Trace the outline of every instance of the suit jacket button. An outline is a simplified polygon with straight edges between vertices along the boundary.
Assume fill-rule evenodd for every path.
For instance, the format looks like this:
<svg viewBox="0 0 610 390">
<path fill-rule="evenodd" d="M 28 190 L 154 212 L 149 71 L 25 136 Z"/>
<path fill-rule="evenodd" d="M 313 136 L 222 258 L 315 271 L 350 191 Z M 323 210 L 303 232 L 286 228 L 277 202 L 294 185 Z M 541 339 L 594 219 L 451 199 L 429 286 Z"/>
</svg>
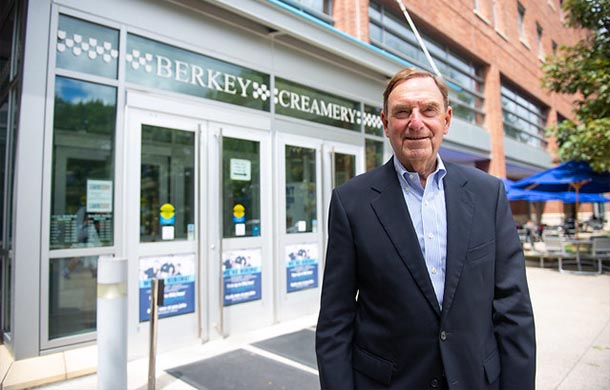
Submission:
<svg viewBox="0 0 610 390">
<path fill-rule="evenodd" d="M 445 331 L 441 331 L 440 336 L 441 341 L 445 341 L 447 338 L 447 333 Z"/>
<path fill-rule="evenodd" d="M 437 388 L 439 387 L 439 383 L 438 379 L 434 378 L 434 380 L 433 378 L 430 384 L 432 388 Z"/>
</svg>

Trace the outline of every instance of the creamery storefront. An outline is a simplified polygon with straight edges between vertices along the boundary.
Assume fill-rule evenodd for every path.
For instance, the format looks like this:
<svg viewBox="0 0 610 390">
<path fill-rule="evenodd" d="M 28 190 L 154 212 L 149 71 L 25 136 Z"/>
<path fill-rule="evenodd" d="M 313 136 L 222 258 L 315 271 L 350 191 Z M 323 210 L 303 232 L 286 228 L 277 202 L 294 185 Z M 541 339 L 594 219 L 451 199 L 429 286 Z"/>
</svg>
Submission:
<svg viewBox="0 0 610 390">
<path fill-rule="evenodd" d="M 327 207 L 332 188 L 358 174 L 383 163 L 389 156 L 380 118 L 381 93 L 388 75 L 401 64 L 383 58 L 366 47 L 273 4 L 262 2 L 258 21 L 207 2 L 111 1 L 31 1 L 27 7 L 25 58 L 19 125 L 20 140 L 15 149 L 15 171 L 20 179 L 15 184 L 15 245 L 3 260 L 4 272 L 13 275 L 3 286 L 3 333 L 5 343 L 18 359 L 94 343 L 96 338 L 97 261 L 100 255 L 127 259 L 128 334 L 130 358 L 147 354 L 151 281 L 156 277 L 165 279 L 165 302 L 159 313 L 159 351 L 222 337 L 317 313 L 324 261 Z M 329 48 L 334 40 L 379 61 L 376 70 L 349 61 Z M 310 29 L 331 39 L 321 47 L 298 39 Z"/>
</svg>

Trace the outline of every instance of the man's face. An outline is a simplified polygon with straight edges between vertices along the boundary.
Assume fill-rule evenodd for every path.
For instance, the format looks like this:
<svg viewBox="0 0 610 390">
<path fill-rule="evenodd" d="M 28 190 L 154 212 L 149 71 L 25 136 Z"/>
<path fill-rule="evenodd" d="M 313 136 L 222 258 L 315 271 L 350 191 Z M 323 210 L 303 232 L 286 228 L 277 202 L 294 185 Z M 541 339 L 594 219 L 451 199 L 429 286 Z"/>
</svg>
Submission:
<svg viewBox="0 0 610 390">
<path fill-rule="evenodd" d="M 421 171 L 421 169 L 435 169 L 436 157 L 444 136 L 448 131 L 452 115 L 451 107 L 445 107 L 442 95 L 433 79 L 428 77 L 416 77 L 402 82 L 393 89 L 388 98 L 387 105 L 387 112 L 383 111 L 381 115 L 385 133 L 389 140 L 396 156 L 408 171 Z"/>
</svg>

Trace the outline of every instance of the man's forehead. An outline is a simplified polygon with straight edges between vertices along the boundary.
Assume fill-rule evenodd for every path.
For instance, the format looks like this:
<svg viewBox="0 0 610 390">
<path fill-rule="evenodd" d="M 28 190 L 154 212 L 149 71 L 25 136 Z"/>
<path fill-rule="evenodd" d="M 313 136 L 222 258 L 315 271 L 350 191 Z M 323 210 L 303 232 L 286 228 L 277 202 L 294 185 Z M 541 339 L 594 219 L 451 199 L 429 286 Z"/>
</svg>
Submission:
<svg viewBox="0 0 610 390">
<path fill-rule="evenodd" d="M 426 77 L 420 77 L 407 80 L 401 82 L 393 89 L 388 98 L 393 104 L 426 104 L 435 103 L 439 104 L 443 102 L 443 97 L 441 93 L 433 79 Z"/>
</svg>

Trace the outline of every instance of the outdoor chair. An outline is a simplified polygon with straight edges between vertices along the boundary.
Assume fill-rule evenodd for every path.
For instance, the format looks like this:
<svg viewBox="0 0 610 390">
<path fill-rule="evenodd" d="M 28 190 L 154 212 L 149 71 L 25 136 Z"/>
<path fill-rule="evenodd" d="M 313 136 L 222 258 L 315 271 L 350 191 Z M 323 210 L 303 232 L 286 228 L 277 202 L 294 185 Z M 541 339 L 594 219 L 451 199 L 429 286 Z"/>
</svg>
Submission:
<svg viewBox="0 0 610 390">
<path fill-rule="evenodd" d="M 606 271 L 610 271 L 610 237 L 592 237 L 592 249 L 590 254 L 584 255 L 588 259 L 592 259 L 598 262 L 599 272 Z M 604 262 L 609 261 L 609 263 L 607 266 Z"/>
<path fill-rule="evenodd" d="M 540 267 L 544 269 L 544 263 L 545 259 L 557 259 L 558 263 L 558 270 L 563 273 L 562 262 L 564 260 L 576 260 L 575 254 L 568 253 L 566 250 L 566 244 L 561 236 L 557 232 L 545 231 L 542 237 L 544 244 L 544 252 L 540 254 Z"/>
</svg>

